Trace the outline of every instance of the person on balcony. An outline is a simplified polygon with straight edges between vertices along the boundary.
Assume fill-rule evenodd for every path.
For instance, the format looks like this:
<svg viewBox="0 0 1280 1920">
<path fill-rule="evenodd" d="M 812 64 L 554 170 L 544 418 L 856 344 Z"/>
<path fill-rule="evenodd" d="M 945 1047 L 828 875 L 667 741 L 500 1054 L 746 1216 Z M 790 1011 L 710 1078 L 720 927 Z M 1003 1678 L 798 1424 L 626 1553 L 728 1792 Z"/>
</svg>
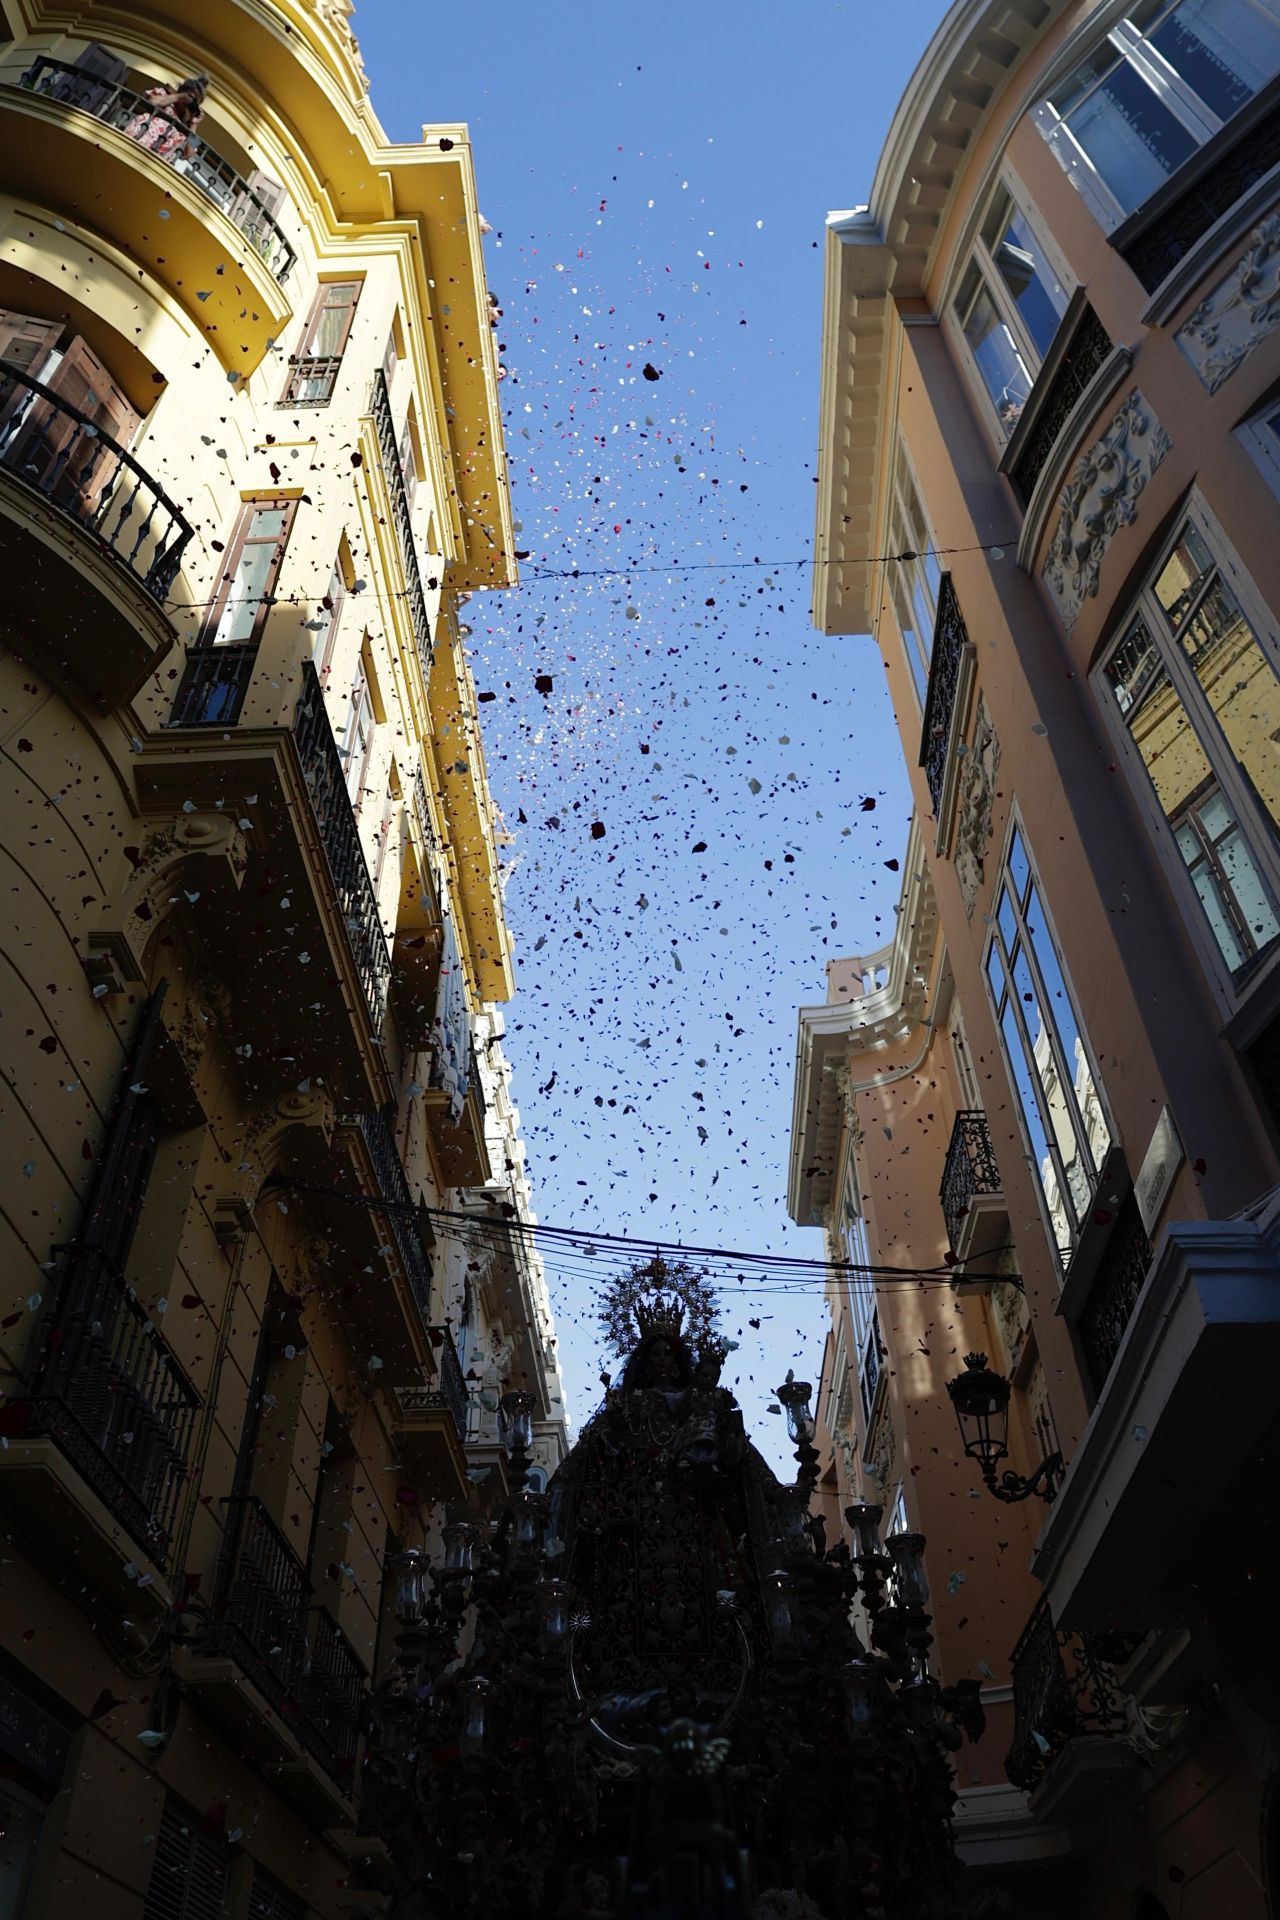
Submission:
<svg viewBox="0 0 1280 1920">
<path fill-rule="evenodd" d="M 126 124 L 124 131 L 140 145 L 172 164 L 186 158 L 194 149 L 193 136 L 202 116 L 204 99 L 208 85 L 208 76 L 200 73 L 183 81 L 175 88 L 158 85 L 148 89 L 144 97 L 154 110 L 136 113 Z"/>
</svg>

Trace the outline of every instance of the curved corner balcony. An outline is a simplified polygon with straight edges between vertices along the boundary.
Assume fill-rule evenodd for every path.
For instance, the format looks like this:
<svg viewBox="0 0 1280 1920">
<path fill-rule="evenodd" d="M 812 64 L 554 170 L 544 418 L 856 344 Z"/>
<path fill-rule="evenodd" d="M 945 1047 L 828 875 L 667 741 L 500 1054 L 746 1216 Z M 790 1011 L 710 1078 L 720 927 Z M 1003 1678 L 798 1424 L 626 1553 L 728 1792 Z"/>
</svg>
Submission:
<svg viewBox="0 0 1280 1920">
<path fill-rule="evenodd" d="M 250 183 L 215 149 L 143 96 L 63 61 L 40 55 L 18 80 L 0 85 L 0 109 L 6 115 L 12 189 L 57 208 L 115 243 L 129 258 L 147 266 L 195 319 L 228 370 L 244 378 L 254 371 L 293 313 L 284 285 L 296 260 L 294 249 Z"/>
<path fill-rule="evenodd" d="M 0 557 L 22 607 L 21 632 L 30 637 L 55 675 L 68 674 L 103 707 L 114 705 L 137 690 L 175 639 L 165 608 L 193 530 L 184 515 L 135 457 L 54 390 L 17 368 L 0 361 Z"/>
</svg>

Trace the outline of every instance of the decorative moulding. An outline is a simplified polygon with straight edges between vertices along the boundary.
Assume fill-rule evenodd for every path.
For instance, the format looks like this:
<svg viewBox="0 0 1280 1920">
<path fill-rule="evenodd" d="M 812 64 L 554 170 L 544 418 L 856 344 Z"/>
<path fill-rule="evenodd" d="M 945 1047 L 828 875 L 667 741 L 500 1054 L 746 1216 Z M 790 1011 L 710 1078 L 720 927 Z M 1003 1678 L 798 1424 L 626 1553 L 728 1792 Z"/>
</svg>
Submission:
<svg viewBox="0 0 1280 1920">
<path fill-rule="evenodd" d="M 1280 190 L 1280 166 L 1270 170 L 1250 189 L 1191 247 L 1154 292 L 1140 317 L 1143 325 L 1148 327 L 1163 326 L 1195 291 L 1204 279 L 1209 268 L 1269 212 Z"/>
<path fill-rule="evenodd" d="M 985 878 L 985 859 L 990 833 L 1001 748 L 983 698 L 980 694 L 972 738 L 964 752 L 956 805 L 954 862 L 967 914 L 971 917 L 979 890 Z"/>
<path fill-rule="evenodd" d="M 1280 325 L 1280 215 L 1274 214 L 1253 229 L 1243 255 L 1183 322 L 1174 337 L 1208 392 L 1215 393 L 1259 345 Z"/>
<path fill-rule="evenodd" d="M 1135 521 L 1138 499 L 1173 443 L 1138 390 L 1134 388 L 1100 438 L 1078 459 L 1061 497 L 1058 525 L 1047 555 L 1044 576 L 1067 631 L 1072 630 L 1085 599 L 1097 595 L 1101 565 L 1115 533 Z"/>
<path fill-rule="evenodd" d="M 1026 509 L 1016 555 L 1017 564 L 1026 573 L 1033 573 L 1036 553 L 1066 478 L 1071 460 L 1087 426 L 1126 376 L 1132 364 L 1133 355 L 1128 347 L 1118 344 L 1096 370 L 1070 412 L 1038 477 Z"/>
</svg>

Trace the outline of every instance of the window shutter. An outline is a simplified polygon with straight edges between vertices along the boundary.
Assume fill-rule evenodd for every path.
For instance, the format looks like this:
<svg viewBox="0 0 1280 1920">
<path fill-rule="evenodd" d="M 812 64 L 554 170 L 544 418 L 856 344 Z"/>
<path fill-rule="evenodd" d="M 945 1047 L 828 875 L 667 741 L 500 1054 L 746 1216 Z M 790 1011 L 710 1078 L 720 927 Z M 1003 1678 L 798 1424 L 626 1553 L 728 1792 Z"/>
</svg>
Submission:
<svg viewBox="0 0 1280 1920">
<path fill-rule="evenodd" d="M 200 1829 L 197 1818 L 171 1797 L 164 1808 L 141 1920 L 225 1920 L 228 1871 L 226 1845 Z"/>
<path fill-rule="evenodd" d="M 285 189 L 283 185 L 272 178 L 260 169 L 255 169 L 248 176 L 247 185 L 251 193 L 271 217 L 276 216 L 285 197 Z"/>
<path fill-rule="evenodd" d="M 264 1867 L 256 1866 L 250 1895 L 248 1920 L 305 1920 L 308 1909 L 301 1899 L 287 1889 Z"/>
<path fill-rule="evenodd" d="M 49 349 L 55 345 L 63 330 L 62 322 L 45 320 L 0 307 L 0 360 L 31 374 L 33 378 L 40 379 L 40 367 Z"/>
<path fill-rule="evenodd" d="M 92 113 L 97 111 L 108 98 L 112 90 L 124 82 L 127 71 L 126 63 L 110 50 L 98 43 L 89 43 L 75 59 L 76 74 L 58 74 L 52 92 L 52 97 Z"/>
</svg>

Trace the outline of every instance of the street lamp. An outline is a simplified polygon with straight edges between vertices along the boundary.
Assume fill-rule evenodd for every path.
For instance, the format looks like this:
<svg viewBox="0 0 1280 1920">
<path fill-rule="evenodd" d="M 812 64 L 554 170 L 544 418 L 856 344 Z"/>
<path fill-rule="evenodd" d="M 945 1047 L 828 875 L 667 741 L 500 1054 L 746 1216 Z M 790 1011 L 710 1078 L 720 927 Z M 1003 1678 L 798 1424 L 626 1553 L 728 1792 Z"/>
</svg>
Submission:
<svg viewBox="0 0 1280 1920">
<path fill-rule="evenodd" d="M 1034 1493 L 1048 1504 L 1054 1500 L 1065 1469 L 1059 1451 L 1046 1456 L 1030 1477 L 1024 1477 L 1007 1467 L 997 1479 L 996 1468 L 1008 1455 L 1008 1426 L 1011 1389 L 1009 1380 L 989 1370 L 986 1354 L 972 1353 L 964 1356 L 965 1372 L 947 1382 L 947 1389 L 957 1416 L 965 1455 L 978 1463 L 984 1485 L 999 1501 L 1018 1502 Z"/>
</svg>

